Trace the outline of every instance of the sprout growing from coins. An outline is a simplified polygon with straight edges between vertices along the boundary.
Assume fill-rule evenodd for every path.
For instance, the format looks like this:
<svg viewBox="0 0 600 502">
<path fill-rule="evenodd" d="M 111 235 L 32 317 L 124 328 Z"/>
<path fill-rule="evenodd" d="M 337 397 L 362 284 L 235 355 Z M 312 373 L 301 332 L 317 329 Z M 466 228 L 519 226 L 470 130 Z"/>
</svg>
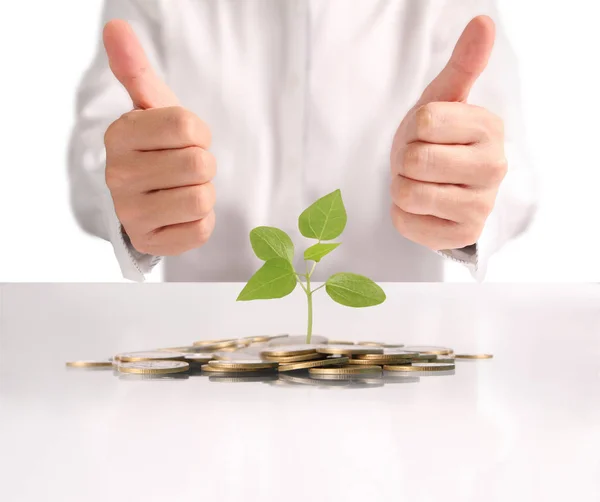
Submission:
<svg viewBox="0 0 600 502">
<path fill-rule="evenodd" d="M 339 237 L 346 226 L 347 216 L 339 189 L 315 201 L 298 218 L 298 226 L 301 234 L 310 239 L 316 239 L 317 243 L 310 246 L 304 251 L 305 273 L 296 272 L 293 264 L 295 251 L 291 238 L 283 231 L 277 228 L 263 226 L 255 228 L 250 232 L 250 243 L 257 257 L 266 263 L 253 275 L 238 296 L 237 301 L 244 301 L 282 298 L 292 293 L 299 283 L 307 297 L 308 317 L 306 342 L 310 344 L 313 325 L 313 295 L 324 286 L 327 293 L 333 300 L 342 305 L 357 308 L 373 306 L 383 303 L 386 298 L 384 291 L 373 281 L 365 276 L 346 272 L 332 274 L 323 285 L 311 290 L 311 279 L 318 263 L 342 243 L 336 242 L 329 242 Z"/>
</svg>

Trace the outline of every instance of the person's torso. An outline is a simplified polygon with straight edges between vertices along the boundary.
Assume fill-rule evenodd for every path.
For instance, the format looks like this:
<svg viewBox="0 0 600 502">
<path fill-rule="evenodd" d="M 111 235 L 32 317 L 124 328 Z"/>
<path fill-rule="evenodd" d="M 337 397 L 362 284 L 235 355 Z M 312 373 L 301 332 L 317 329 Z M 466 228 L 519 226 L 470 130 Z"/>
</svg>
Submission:
<svg viewBox="0 0 600 502">
<path fill-rule="evenodd" d="M 344 244 L 319 264 L 314 278 L 324 280 L 332 272 L 344 271 L 365 274 L 378 281 L 434 281 L 442 278 L 442 258 L 398 235 L 390 220 L 390 149 L 396 128 L 423 90 L 431 49 L 430 25 L 437 0 L 366 0 L 362 1 L 334 0 L 180 0 L 175 8 L 170 1 L 162 0 L 166 80 L 184 104 L 210 125 L 214 137 L 211 149 L 217 160 L 217 224 L 211 240 L 202 248 L 165 261 L 165 279 L 172 281 L 246 281 L 261 263 L 253 254 L 248 237 L 250 230 L 259 225 L 277 226 L 291 235 L 299 256 L 311 243 L 300 235 L 296 224 L 299 214 L 316 199 L 340 187 L 348 215 L 348 225 L 339 240 Z"/>
</svg>

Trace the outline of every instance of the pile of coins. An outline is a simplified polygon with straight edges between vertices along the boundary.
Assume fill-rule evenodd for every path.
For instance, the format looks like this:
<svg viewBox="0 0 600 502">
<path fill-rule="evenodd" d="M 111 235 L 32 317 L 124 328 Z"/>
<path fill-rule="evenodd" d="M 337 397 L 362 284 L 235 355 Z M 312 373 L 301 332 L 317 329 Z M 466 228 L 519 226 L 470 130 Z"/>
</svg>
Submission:
<svg viewBox="0 0 600 502">
<path fill-rule="evenodd" d="M 96 369 L 101 368 L 113 369 L 115 374 L 122 377 L 147 379 L 164 378 L 186 378 L 192 375 L 206 375 L 213 382 L 253 382 L 260 381 L 284 385 L 315 385 L 381 386 L 387 383 L 406 383 L 419 381 L 419 376 L 442 375 L 454 375 L 456 360 L 492 359 L 492 354 L 455 354 L 451 348 L 428 346 L 408 346 L 367 341 L 355 343 L 351 341 L 329 340 L 320 336 L 314 336 L 311 344 L 301 343 L 305 336 L 276 335 L 272 336 L 259 336 L 236 339 L 198 341 L 189 346 L 166 348 L 148 351 L 121 353 L 105 361 L 78 361 L 66 363 L 68 367 Z"/>
</svg>

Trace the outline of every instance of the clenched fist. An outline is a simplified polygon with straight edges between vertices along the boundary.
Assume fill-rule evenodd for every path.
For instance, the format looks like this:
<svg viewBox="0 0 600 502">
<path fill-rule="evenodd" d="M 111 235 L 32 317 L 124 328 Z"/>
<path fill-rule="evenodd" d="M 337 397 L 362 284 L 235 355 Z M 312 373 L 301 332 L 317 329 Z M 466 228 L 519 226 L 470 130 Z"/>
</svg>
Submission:
<svg viewBox="0 0 600 502">
<path fill-rule="evenodd" d="M 503 120 L 482 108 L 465 104 L 473 85 L 487 65 L 495 41 L 495 25 L 489 17 L 481 16 L 471 21 L 460 38 L 448 64 L 436 79 L 429 85 L 416 105 L 406 116 L 396 132 L 391 153 L 391 165 L 393 180 L 391 186 L 393 223 L 399 232 L 408 239 L 434 250 L 459 249 L 476 243 L 493 208 L 499 187 L 507 171 L 507 164 L 504 154 Z"/>
<path fill-rule="evenodd" d="M 160 80 L 151 67 L 131 27 L 125 21 L 113 20 L 106 25 L 103 36 L 111 70 L 128 92 L 133 102 L 134 110 L 124 115 L 110 125 L 105 135 L 106 159 L 106 182 L 111 192 L 116 213 L 134 247 L 140 252 L 159 256 L 176 255 L 203 245 L 212 233 L 215 222 L 213 208 L 215 201 L 215 190 L 210 181 L 215 176 L 216 165 L 214 157 L 208 150 L 211 138 L 210 130 L 196 115 L 181 107 L 172 91 Z"/>
</svg>

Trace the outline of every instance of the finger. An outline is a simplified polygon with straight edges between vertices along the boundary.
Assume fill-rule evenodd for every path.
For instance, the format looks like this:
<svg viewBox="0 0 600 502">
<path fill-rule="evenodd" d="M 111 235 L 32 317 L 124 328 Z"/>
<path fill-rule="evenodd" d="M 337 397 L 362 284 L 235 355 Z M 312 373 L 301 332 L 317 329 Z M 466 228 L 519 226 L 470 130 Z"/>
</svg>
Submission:
<svg viewBox="0 0 600 502">
<path fill-rule="evenodd" d="M 178 107 L 163 108 L 148 110 L 143 113 L 136 111 L 126 113 L 109 127 L 105 136 L 105 143 L 111 145 L 111 149 L 117 152 L 142 151 L 151 151 L 192 147 L 209 148 L 211 141 L 211 132 L 207 125 L 193 113 L 184 108 Z"/>
<path fill-rule="evenodd" d="M 142 152 L 132 152 L 126 155 L 120 160 L 119 169 L 122 174 L 120 187 L 134 193 L 144 193 L 152 191 L 204 184 L 212 180 L 216 173 L 216 161 L 214 156 L 207 150 L 196 147 L 188 147 L 188 148 Z"/>
<path fill-rule="evenodd" d="M 428 143 L 417 142 L 406 145 L 394 151 L 392 155 L 392 174 L 399 175 L 419 181 L 433 183 L 442 183 L 462 185 L 473 187 L 490 187 L 499 185 L 507 172 L 507 162 L 502 148 L 497 153 L 491 154 L 489 149 L 481 146 L 449 145 L 437 145 Z"/>
<path fill-rule="evenodd" d="M 143 232 L 149 232 L 166 226 L 195 221 L 206 217 L 213 209 L 216 199 L 214 186 L 211 182 L 200 185 L 162 190 L 144 195 L 145 199 L 144 203 L 146 210 L 143 216 L 143 221 L 138 222 L 138 228 Z"/>
<path fill-rule="evenodd" d="M 157 75 L 151 66 L 141 45 L 131 26 L 125 21 L 116 19 L 107 23 L 103 32 L 103 39 L 111 70 L 128 92 L 133 102 L 135 108 L 144 109 L 172 106 L 177 106 L 179 102 L 174 94 L 170 89 Z"/>
<path fill-rule="evenodd" d="M 421 182 L 399 176 L 395 176 L 392 181 L 391 188 L 391 194 L 394 204 L 405 212 L 416 215 L 429 215 L 459 223 L 470 223 L 485 220 L 493 208 L 493 197 L 488 197 L 487 191 L 480 191 L 454 185 Z"/>
<path fill-rule="evenodd" d="M 200 247 L 207 242 L 215 227 L 215 213 L 212 211 L 202 219 L 195 221 L 172 225 L 158 229 L 146 235 L 137 241 L 132 240 L 132 243 L 138 251 L 156 256 L 175 256 Z"/>
<path fill-rule="evenodd" d="M 393 224 L 400 234 L 406 238 L 414 242 L 436 251 L 447 249 L 458 249 L 477 242 L 477 238 L 473 238 L 473 232 L 465 225 L 445 220 L 429 215 L 414 215 L 406 212 L 392 204 L 391 215 Z"/>
<path fill-rule="evenodd" d="M 473 85 L 487 66 L 495 41 L 495 25 L 492 19 L 486 16 L 478 16 L 469 23 L 461 36 L 447 65 L 425 90 L 418 103 L 419 106 L 431 102 L 448 101 L 466 101 Z"/>
<path fill-rule="evenodd" d="M 406 125 L 406 143 L 420 141 L 438 144 L 456 144 L 467 145 L 487 141 L 494 137 L 503 137 L 503 123 L 500 118 L 481 107 L 462 103 L 448 102 L 433 102 L 419 107 L 410 112 Z"/>
</svg>

